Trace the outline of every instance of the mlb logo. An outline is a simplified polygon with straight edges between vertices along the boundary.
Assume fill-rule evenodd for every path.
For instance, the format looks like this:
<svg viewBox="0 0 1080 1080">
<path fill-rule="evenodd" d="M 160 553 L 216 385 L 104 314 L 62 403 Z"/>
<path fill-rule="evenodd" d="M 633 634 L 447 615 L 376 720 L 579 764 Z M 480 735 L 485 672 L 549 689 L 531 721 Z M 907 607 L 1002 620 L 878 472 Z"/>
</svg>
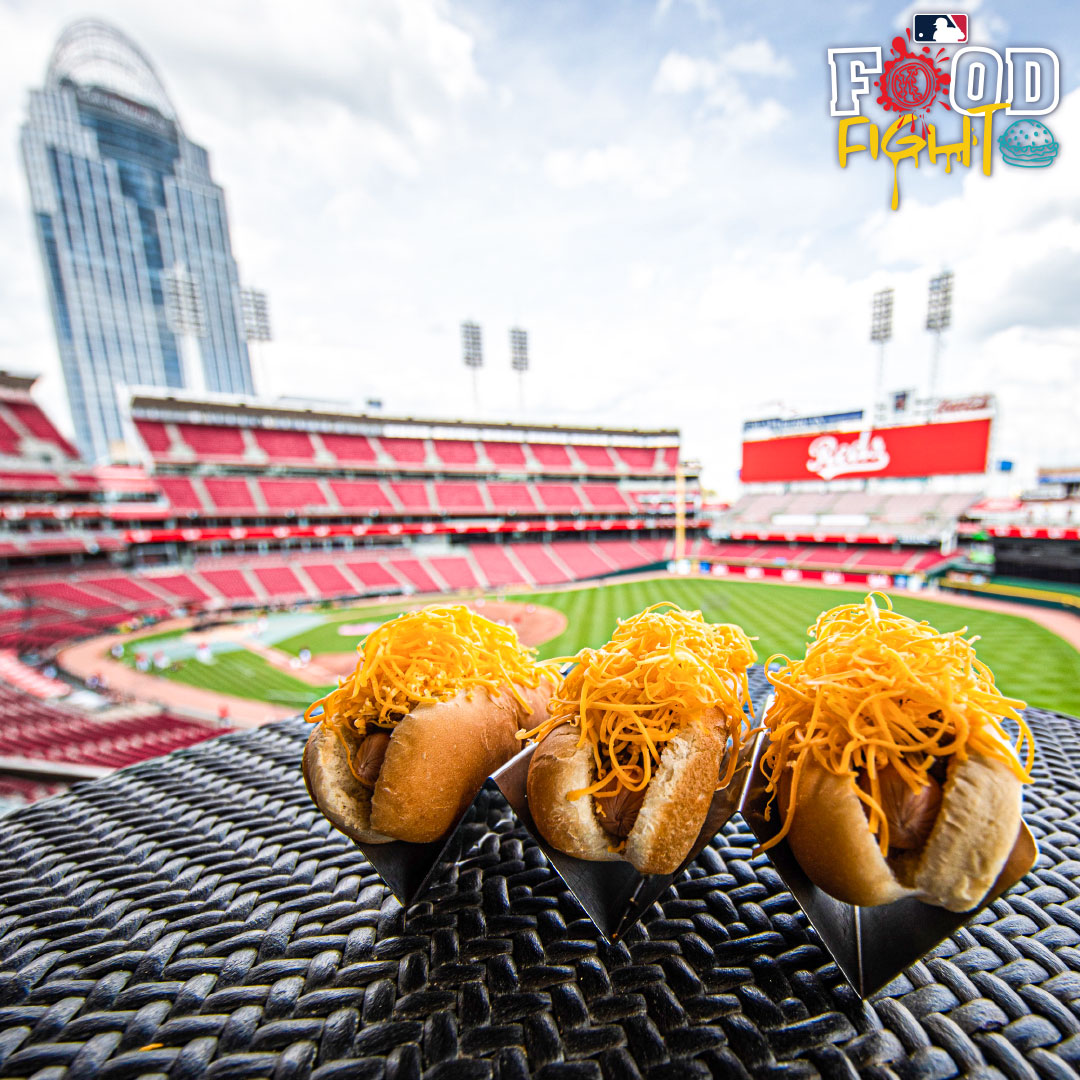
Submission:
<svg viewBox="0 0 1080 1080">
<path fill-rule="evenodd" d="M 939 13 L 916 14 L 913 16 L 912 35 L 914 44 L 953 44 L 966 43 L 968 39 L 968 14 Z"/>
</svg>

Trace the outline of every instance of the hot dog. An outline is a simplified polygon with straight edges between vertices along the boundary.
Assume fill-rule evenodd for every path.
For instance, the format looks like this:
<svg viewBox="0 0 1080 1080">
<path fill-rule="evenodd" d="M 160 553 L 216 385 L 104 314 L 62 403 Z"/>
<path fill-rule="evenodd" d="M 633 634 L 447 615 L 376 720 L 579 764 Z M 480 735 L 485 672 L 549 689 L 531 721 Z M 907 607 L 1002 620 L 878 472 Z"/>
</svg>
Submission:
<svg viewBox="0 0 1080 1080">
<path fill-rule="evenodd" d="M 1021 789 L 1030 779 L 1034 743 L 1021 714 L 1024 702 L 1004 697 L 962 630 L 946 634 L 893 611 L 889 597 L 871 593 L 862 604 L 841 605 L 822 614 L 810 631 L 813 639 L 803 660 L 785 660 L 781 670 L 768 674 L 777 694 L 763 721 L 770 741 L 761 761 L 770 798 L 767 819 L 777 809 L 782 827 L 761 847 L 766 851 L 785 838 L 810 880 L 835 898 L 858 906 L 874 906 L 910 896 L 953 911 L 970 911 L 984 899 L 1011 854 L 1021 826 Z M 1020 733 L 1012 742 L 1001 722 L 1016 721 Z"/>
<path fill-rule="evenodd" d="M 397 839 L 420 844 L 443 837 L 491 773 L 521 748 L 516 733 L 544 717 L 555 675 L 520 644 L 514 631 L 459 607 L 430 607 L 405 614 L 375 629 L 363 643 L 354 673 L 341 680 L 338 688 L 309 706 L 305 718 L 319 720 L 304 749 L 303 772 L 313 801 L 338 830 L 361 842 L 382 843 Z"/>
<path fill-rule="evenodd" d="M 553 847 L 582 859 L 600 861 L 625 859 L 645 874 L 673 873 L 685 859 L 701 830 L 717 787 L 731 781 L 741 744 L 751 724 L 743 708 L 751 709 L 745 669 L 756 659 L 750 640 L 738 626 L 706 624 L 700 612 L 688 612 L 665 602 L 620 623 L 610 642 L 599 649 L 585 649 L 573 658 L 574 666 L 552 696 L 547 720 L 529 733 L 540 740 L 531 760 L 527 783 L 528 806 L 538 830 Z"/>
</svg>

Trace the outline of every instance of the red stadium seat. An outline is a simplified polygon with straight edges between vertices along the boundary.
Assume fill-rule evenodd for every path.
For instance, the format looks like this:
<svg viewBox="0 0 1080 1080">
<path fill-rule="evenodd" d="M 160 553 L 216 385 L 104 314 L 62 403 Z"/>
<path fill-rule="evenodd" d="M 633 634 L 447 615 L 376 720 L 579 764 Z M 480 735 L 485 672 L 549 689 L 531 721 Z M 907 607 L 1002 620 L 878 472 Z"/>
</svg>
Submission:
<svg viewBox="0 0 1080 1080">
<path fill-rule="evenodd" d="M 604 472 L 611 471 L 615 468 L 615 464 L 611 457 L 607 447 L 598 445 L 584 445 L 574 444 L 573 449 L 579 460 L 590 470 L 598 470 Z"/>
<path fill-rule="evenodd" d="M 441 509 L 446 511 L 459 513 L 474 512 L 485 513 L 487 510 L 478 485 L 470 482 L 459 481 L 441 483 L 437 482 L 433 485 L 436 499 Z"/>
<path fill-rule="evenodd" d="M 656 562 L 666 560 L 669 556 L 669 542 L 665 540 L 653 539 L 647 540 L 638 540 L 634 541 L 635 546 L 643 551 L 646 555 L 649 562 Z"/>
<path fill-rule="evenodd" d="M 588 544 L 578 541 L 552 542 L 548 547 L 549 552 L 568 568 L 573 579 L 582 579 L 606 575 L 612 572 L 612 566 L 603 560 Z"/>
<path fill-rule="evenodd" d="M 302 567 L 322 596 L 331 597 L 355 593 L 356 589 L 348 580 L 337 567 L 329 564 L 304 564 Z"/>
<path fill-rule="evenodd" d="M 649 561 L 645 553 L 641 552 L 631 541 L 605 541 L 592 546 L 601 548 L 605 557 L 612 562 L 620 569 L 630 569 L 646 565 Z"/>
<path fill-rule="evenodd" d="M 338 434 L 322 434 L 321 439 L 326 450 L 335 456 L 338 461 L 344 463 L 373 463 L 378 459 L 375 450 L 366 436 L 360 435 Z"/>
<path fill-rule="evenodd" d="M 261 567 L 255 566 L 253 571 L 267 593 L 273 597 L 286 597 L 307 596 L 306 590 L 290 568 L 281 566 L 277 567 Z"/>
<path fill-rule="evenodd" d="M 585 483 L 581 485 L 581 490 L 588 503 L 596 510 L 612 510 L 622 512 L 633 512 L 634 508 L 620 490 L 613 484 L 593 484 Z"/>
<path fill-rule="evenodd" d="M 7 471 L 0 471 L 0 491 L 19 493 L 24 492 L 56 492 L 63 491 L 64 487 L 59 477 L 54 473 Z"/>
<path fill-rule="evenodd" d="M 373 589 L 395 591 L 401 588 L 400 582 L 381 562 L 371 561 L 350 561 L 346 565 L 356 578 L 368 589 Z"/>
<path fill-rule="evenodd" d="M 314 507 L 323 507 L 327 505 L 325 496 L 315 480 L 300 479 L 262 479 L 257 482 L 269 508 L 299 512 Z"/>
<path fill-rule="evenodd" d="M 189 577 L 184 574 L 175 573 L 171 574 L 148 576 L 149 581 L 155 586 L 186 602 L 196 602 L 201 603 L 210 599 L 209 595 Z"/>
<path fill-rule="evenodd" d="M 582 504 L 576 488 L 569 484 L 542 483 L 535 483 L 535 490 L 544 509 L 556 512 L 565 512 L 582 509 Z"/>
<path fill-rule="evenodd" d="M 926 572 L 939 566 L 944 562 L 948 561 L 948 557 L 944 556 L 938 551 L 932 551 L 920 555 L 912 562 L 905 567 L 905 572 L 910 573 Z"/>
<path fill-rule="evenodd" d="M 616 447 L 615 451 L 619 459 L 627 466 L 636 471 L 655 469 L 657 457 L 657 449 L 650 447 Z"/>
<path fill-rule="evenodd" d="M 445 464 L 458 465 L 476 465 L 478 458 L 477 447 L 474 441 L 457 440 L 433 439 L 432 443 L 437 457 Z"/>
<path fill-rule="evenodd" d="M 539 508 L 538 502 L 534 499 L 531 485 L 524 483 L 498 482 L 488 482 L 487 487 L 488 493 L 496 512 L 527 511 L 536 512 Z"/>
<path fill-rule="evenodd" d="M 379 442 L 382 448 L 393 461 L 402 464 L 422 464 L 426 458 L 426 449 L 424 440 L 408 438 L 380 437 Z"/>
<path fill-rule="evenodd" d="M 166 425 L 160 422 L 136 419 L 135 426 L 143 442 L 154 456 L 167 454 L 171 451 L 172 443 Z"/>
<path fill-rule="evenodd" d="M 307 432 L 271 429 L 255 429 L 254 434 L 255 440 L 259 447 L 265 451 L 270 461 L 311 461 L 314 456 L 314 448 Z"/>
<path fill-rule="evenodd" d="M 231 600 L 257 600 L 257 595 L 248 583 L 239 569 L 200 569 L 200 576 L 217 590 L 224 597 Z"/>
<path fill-rule="evenodd" d="M 203 484 L 215 507 L 223 511 L 243 511 L 254 512 L 257 508 L 247 478 L 208 477 L 203 480 Z"/>
<path fill-rule="evenodd" d="M 451 589 L 473 589 L 479 587 L 480 583 L 477 579 L 467 558 L 463 557 L 436 557 L 432 556 L 427 559 L 428 564 L 446 583 Z"/>
<path fill-rule="evenodd" d="M 86 579 L 85 584 L 100 590 L 105 590 L 130 601 L 141 607 L 152 606 L 160 606 L 162 602 L 159 596 L 153 593 L 131 577 L 109 577 L 105 578 Z"/>
<path fill-rule="evenodd" d="M 40 702 L 8 687 L 0 686 L 0 756 L 17 756 L 32 760 L 119 768 L 211 738 L 227 730 L 167 714 L 143 715 L 132 717 L 88 717 L 66 706 Z"/>
<path fill-rule="evenodd" d="M 9 425 L 7 421 L 0 415 L 0 455 L 13 455 L 17 454 L 20 441 L 20 437 L 16 431 Z"/>
<path fill-rule="evenodd" d="M 552 561 L 542 544 L 534 543 L 513 544 L 510 548 L 516 558 L 525 568 L 532 580 L 537 584 L 554 584 L 569 580 L 568 574 Z"/>
<path fill-rule="evenodd" d="M 102 609 L 115 608 L 115 604 L 110 600 L 101 598 L 91 593 L 65 582 L 50 582 L 48 583 L 33 583 L 17 587 L 19 593 L 30 597 L 54 601 L 76 608 L 91 611 Z"/>
<path fill-rule="evenodd" d="M 32 435 L 61 449 L 66 456 L 74 460 L 78 457 L 77 451 L 57 430 L 49 419 L 36 403 L 25 401 L 6 401 L 5 404 L 10 411 Z"/>
<path fill-rule="evenodd" d="M 470 550 L 473 557 L 489 584 L 494 587 L 523 583 L 526 577 L 512 563 L 504 548 L 500 544 L 489 543 L 471 545 Z"/>
<path fill-rule="evenodd" d="M 236 460 L 244 457 L 246 449 L 241 429 L 232 427 L 180 423 L 176 426 L 182 440 L 194 451 L 196 456 L 200 458 L 224 460 Z"/>
<path fill-rule="evenodd" d="M 550 443 L 529 443 L 529 448 L 533 456 L 541 466 L 569 470 L 572 466 L 567 448 L 564 444 Z"/>
<path fill-rule="evenodd" d="M 401 504 L 405 512 L 415 512 L 428 513 L 433 512 L 434 508 L 431 504 L 425 482 L 421 481 L 390 482 L 389 486 Z"/>
<path fill-rule="evenodd" d="M 343 508 L 369 514 L 394 512 L 394 507 L 382 486 L 376 481 L 329 480 L 329 487 Z"/>
<path fill-rule="evenodd" d="M 489 459 L 493 465 L 500 467 L 520 468 L 524 469 L 526 465 L 525 449 L 522 443 L 484 441 L 482 445 Z"/>
<path fill-rule="evenodd" d="M 189 478 L 178 476 L 160 476 L 155 478 L 158 485 L 173 509 L 181 512 L 190 511 L 203 511 L 203 505 Z M 228 483 L 232 481 L 216 481 Z M 211 480 L 206 483 L 216 482 Z"/>
<path fill-rule="evenodd" d="M 396 557 L 392 563 L 394 569 L 405 576 L 408 580 L 419 592 L 438 592 L 442 589 L 431 576 L 420 560 L 412 558 Z"/>
</svg>

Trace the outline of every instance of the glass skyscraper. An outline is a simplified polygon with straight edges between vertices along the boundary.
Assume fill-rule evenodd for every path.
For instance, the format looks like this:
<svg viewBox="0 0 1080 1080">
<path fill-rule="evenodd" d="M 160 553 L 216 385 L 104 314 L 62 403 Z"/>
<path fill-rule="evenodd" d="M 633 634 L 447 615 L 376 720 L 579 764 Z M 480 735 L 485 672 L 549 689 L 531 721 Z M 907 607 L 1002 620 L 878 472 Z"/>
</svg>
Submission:
<svg viewBox="0 0 1080 1080">
<path fill-rule="evenodd" d="M 121 403 L 123 388 L 138 385 L 249 394 L 253 391 L 237 268 L 232 252 L 223 190 L 212 180 L 207 151 L 187 138 L 153 66 L 131 41 L 110 25 L 83 20 L 65 29 L 52 53 L 44 89 L 31 91 L 28 118 L 22 129 L 21 146 L 78 448 L 87 461 L 106 460 L 113 442 L 124 438 Z"/>
</svg>

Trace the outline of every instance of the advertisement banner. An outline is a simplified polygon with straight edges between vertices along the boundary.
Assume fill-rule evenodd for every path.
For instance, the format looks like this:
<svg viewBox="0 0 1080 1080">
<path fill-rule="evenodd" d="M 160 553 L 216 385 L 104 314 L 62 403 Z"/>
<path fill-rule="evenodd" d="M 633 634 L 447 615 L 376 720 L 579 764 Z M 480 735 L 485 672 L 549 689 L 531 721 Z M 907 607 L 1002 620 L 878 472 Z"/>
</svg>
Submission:
<svg viewBox="0 0 1080 1080">
<path fill-rule="evenodd" d="M 839 432 L 742 442 L 742 483 L 803 481 L 874 477 L 921 477 L 985 472 L 991 425 L 990 419 L 886 428 L 860 432 Z"/>
</svg>

